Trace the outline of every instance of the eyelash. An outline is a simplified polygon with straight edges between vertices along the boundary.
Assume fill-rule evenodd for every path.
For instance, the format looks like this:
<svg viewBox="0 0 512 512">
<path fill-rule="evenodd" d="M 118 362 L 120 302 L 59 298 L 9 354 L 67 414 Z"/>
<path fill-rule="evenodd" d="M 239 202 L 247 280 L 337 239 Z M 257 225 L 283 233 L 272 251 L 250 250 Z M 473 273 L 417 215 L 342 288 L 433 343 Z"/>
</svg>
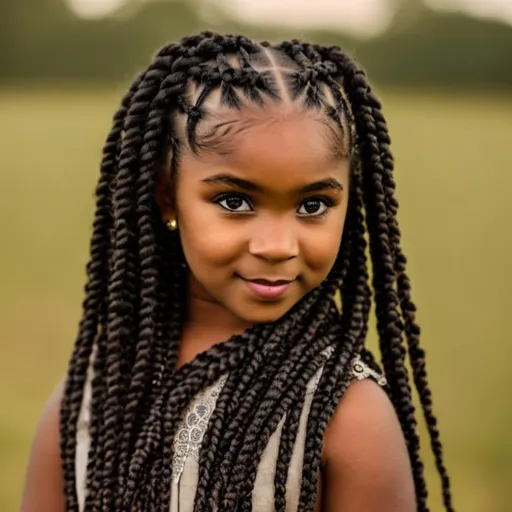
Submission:
<svg viewBox="0 0 512 512">
<path fill-rule="evenodd" d="M 252 202 L 249 197 L 239 193 L 226 193 L 218 196 L 213 199 L 213 202 L 217 204 L 221 208 L 229 213 L 236 215 L 247 214 L 253 211 Z M 335 204 L 333 200 L 326 196 L 315 196 L 303 201 L 300 206 L 302 206 L 306 203 L 313 201 L 321 202 L 326 207 L 324 211 L 318 214 L 301 214 L 300 217 L 307 218 L 322 218 L 326 216 L 329 211 Z M 240 199 L 248 204 L 251 210 L 235 211 L 230 209 L 222 205 L 221 202 L 232 198 L 236 198 Z"/>
</svg>

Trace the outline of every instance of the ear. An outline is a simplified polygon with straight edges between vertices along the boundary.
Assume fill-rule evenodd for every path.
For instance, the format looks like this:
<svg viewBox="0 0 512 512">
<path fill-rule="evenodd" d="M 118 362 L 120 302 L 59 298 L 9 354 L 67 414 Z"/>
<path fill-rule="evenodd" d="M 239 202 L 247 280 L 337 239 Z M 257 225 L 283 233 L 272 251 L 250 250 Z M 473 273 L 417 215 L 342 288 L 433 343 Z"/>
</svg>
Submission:
<svg viewBox="0 0 512 512">
<path fill-rule="evenodd" d="M 175 217 L 174 198 L 174 188 L 170 177 L 170 173 L 168 169 L 163 169 L 157 173 L 155 189 L 155 199 L 161 213 L 161 217 L 164 222 L 166 222 L 170 219 Z"/>
</svg>

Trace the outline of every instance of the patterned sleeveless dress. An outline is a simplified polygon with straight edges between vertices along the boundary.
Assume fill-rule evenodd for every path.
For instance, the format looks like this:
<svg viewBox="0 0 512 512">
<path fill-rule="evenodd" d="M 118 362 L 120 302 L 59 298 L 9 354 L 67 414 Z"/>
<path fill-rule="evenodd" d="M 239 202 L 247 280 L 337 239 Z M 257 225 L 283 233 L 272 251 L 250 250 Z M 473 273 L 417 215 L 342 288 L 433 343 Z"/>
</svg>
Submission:
<svg viewBox="0 0 512 512">
<path fill-rule="evenodd" d="M 208 426 L 208 422 L 227 377 L 223 376 L 216 383 L 206 388 L 195 397 L 184 416 L 174 440 L 174 457 L 172 463 L 171 499 L 168 512 L 193 512 L 199 468 L 199 456 L 202 440 Z M 298 433 L 296 438 L 289 467 L 286 489 L 286 512 L 295 512 L 298 508 L 300 492 L 304 451 L 308 418 L 312 402 L 323 368 L 321 367 L 308 383 L 306 395 L 301 414 Z M 283 418 L 270 438 L 259 463 L 252 498 L 254 512 L 272 512 L 274 508 L 274 479 L 281 434 L 285 418 Z M 80 512 L 84 511 L 86 473 L 88 454 L 90 444 L 89 429 L 92 374 L 90 370 L 85 387 L 77 428 L 75 469 L 76 467 L 76 488 Z M 380 385 L 385 385 L 385 378 L 371 369 L 358 356 L 352 361 L 351 368 L 353 380 L 372 378 Z"/>
</svg>

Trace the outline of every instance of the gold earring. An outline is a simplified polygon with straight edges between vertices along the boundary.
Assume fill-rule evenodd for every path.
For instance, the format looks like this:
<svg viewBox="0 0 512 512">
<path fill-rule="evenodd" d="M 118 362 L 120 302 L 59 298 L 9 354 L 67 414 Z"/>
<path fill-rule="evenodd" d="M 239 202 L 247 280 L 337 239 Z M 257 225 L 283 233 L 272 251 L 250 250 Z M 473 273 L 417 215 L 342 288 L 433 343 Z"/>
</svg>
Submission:
<svg viewBox="0 0 512 512">
<path fill-rule="evenodd" d="M 177 221 L 174 217 L 167 222 L 167 226 L 169 230 L 173 231 L 177 230 Z"/>
</svg>

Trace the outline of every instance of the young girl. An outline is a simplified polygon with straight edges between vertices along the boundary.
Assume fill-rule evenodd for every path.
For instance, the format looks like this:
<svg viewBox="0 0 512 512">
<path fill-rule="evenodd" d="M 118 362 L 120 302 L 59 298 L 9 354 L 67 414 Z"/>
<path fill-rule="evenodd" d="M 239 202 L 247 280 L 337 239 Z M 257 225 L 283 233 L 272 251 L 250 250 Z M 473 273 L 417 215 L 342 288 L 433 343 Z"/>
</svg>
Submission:
<svg viewBox="0 0 512 512">
<path fill-rule="evenodd" d="M 164 47 L 125 95 L 105 145 L 100 175 L 83 316 L 65 384 L 52 397 L 38 427 L 29 464 L 22 510 L 26 512 L 63 511 L 301 511 L 394 512 L 427 511 L 427 495 L 405 354 L 412 369 L 442 482 L 445 510 L 453 510 L 426 374 L 398 226 L 390 139 L 380 103 L 369 87 L 364 73 L 340 49 L 292 41 L 276 45 L 207 32 Z M 383 374 L 365 346 L 372 297 L 375 301 Z M 370 289 L 367 259 L 368 239 L 374 285 Z"/>
</svg>

